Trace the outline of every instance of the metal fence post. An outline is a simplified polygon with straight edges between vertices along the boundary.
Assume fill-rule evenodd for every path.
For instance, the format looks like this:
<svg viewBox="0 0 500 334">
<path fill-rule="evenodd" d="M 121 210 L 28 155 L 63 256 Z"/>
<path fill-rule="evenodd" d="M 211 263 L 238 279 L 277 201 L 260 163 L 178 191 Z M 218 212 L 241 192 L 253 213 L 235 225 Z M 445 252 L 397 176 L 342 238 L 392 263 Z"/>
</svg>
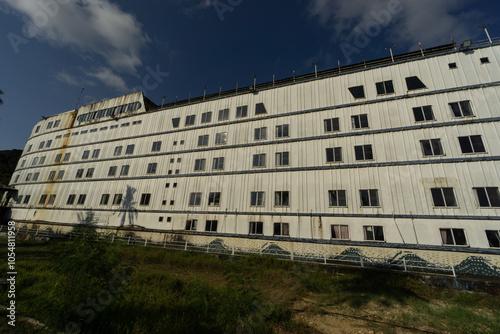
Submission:
<svg viewBox="0 0 500 334">
<path fill-rule="evenodd" d="M 291 259 L 293 262 L 294 258 L 294 253 L 295 252 L 291 251 Z"/>
<path fill-rule="evenodd" d="M 145 239 L 145 243 L 144 246 L 147 246 L 147 243 L 148 239 Z"/>
<path fill-rule="evenodd" d="M 163 248 L 166 248 L 166 239 L 165 237 L 164 242 Z"/>
<path fill-rule="evenodd" d="M 184 250 L 187 250 L 187 241 L 186 239 L 185 244 Z"/>
<path fill-rule="evenodd" d="M 129 236 L 127 244 L 128 246 L 130 243 L 130 238 L 132 237 Z"/>
<path fill-rule="evenodd" d="M 115 237 L 117 235 L 113 234 L 112 242 L 110 243 L 114 243 Z"/>
<path fill-rule="evenodd" d="M 232 253 L 230 254 L 234 256 L 235 254 L 235 249 L 233 244 L 232 249 Z"/>
<path fill-rule="evenodd" d="M 207 249 L 206 251 L 208 254 L 209 250 L 209 245 L 211 244 L 207 244 Z"/>
<path fill-rule="evenodd" d="M 324 263 L 326 266 L 327 262 L 327 258 L 325 253 L 324 255 Z"/>
<path fill-rule="evenodd" d="M 407 267 L 405 258 L 403 258 L 404 270 L 406 273 L 407 271 Z"/>
<path fill-rule="evenodd" d="M 360 258 L 360 263 L 361 267 L 364 267 L 364 261 L 362 256 L 358 257 Z"/>
</svg>

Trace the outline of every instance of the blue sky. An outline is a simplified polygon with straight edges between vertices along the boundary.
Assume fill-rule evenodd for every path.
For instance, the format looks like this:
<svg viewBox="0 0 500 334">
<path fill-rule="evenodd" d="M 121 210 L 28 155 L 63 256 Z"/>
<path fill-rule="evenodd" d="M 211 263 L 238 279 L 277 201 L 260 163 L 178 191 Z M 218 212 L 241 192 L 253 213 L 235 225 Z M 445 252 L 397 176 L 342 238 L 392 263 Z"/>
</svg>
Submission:
<svg viewBox="0 0 500 334">
<path fill-rule="evenodd" d="M 312 63 L 317 62 L 319 71 L 356 62 L 388 56 L 385 46 L 395 44 L 394 53 L 402 53 L 417 49 L 420 41 L 425 48 L 450 43 L 450 34 L 460 43 L 467 39 L 480 40 L 487 38 L 481 24 L 491 24 L 488 28 L 491 37 L 500 37 L 500 0 L 467 0 L 172 0 L 0 0 L 0 88 L 4 104 L 0 106 L 0 149 L 22 149 L 34 124 L 43 117 L 73 110 L 81 91 L 85 87 L 79 106 L 141 90 L 157 104 L 161 104 L 164 95 L 169 103 L 177 96 L 179 100 L 202 95 L 205 86 L 208 94 L 235 88 L 237 81 L 240 87 L 251 85 L 256 74 L 258 83 L 271 81 L 274 73 L 277 79 L 291 77 L 294 69 L 298 75 L 313 72 Z"/>
</svg>

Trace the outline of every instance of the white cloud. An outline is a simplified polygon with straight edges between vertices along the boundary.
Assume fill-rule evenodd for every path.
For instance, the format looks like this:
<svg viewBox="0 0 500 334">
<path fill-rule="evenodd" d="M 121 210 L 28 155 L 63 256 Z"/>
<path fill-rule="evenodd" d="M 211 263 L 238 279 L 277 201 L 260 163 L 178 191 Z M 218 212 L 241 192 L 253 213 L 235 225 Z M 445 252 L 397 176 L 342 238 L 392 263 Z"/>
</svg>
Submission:
<svg viewBox="0 0 500 334">
<path fill-rule="evenodd" d="M 55 74 L 55 78 L 60 81 L 66 84 L 74 86 L 79 86 L 83 87 L 88 86 L 94 86 L 95 84 L 94 82 L 89 80 L 83 79 L 67 72 L 67 71 L 62 70 Z"/>
<path fill-rule="evenodd" d="M 22 15 L 29 24 L 28 31 L 35 35 L 39 40 L 43 40 L 55 45 L 71 47 L 85 56 L 96 54 L 102 56 L 113 69 L 137 75 L 137 67 L 141 66 L 140 52 L 150 41 L 149 37 L 142 31 L 142 26 L 134 16 L 121 10 L 117 5 L 108 0 L 54 0 L 50 1 L 18 0 L 0 0 Z"/>
<path fill-rule="evenodd" d="M 85 71 L 85 74 L 90 77 L 98 79 L 106 85 L 120 92 L 125 93 L 131 92 L 123 78 L 116 74 L 109 68 L 102 67 L 94 71 Z"/>
<path fill-rule="evenodd" d="M 373 37 L 382 33 L 389 42 L 411 44 L 418 47 L 418 42 L 422 42 L 427 47 L 451 42 L 450 35 L 454 36 L 455 40 L 459 41 L 476 36 L 479 32 L 477 28 L 484 14 L 476 11 L 469 11 L 466 7 L 474 1 L 472 0 L 372 0 L 368 1 L 362 0 L 312 0 L 308 8 L 309 16 L 316 19 L 324 26 L 334 31 L 336 40 L 349 41 L 356 36 L 356 32 L 372 28 Z M 382 30 L 377 34 L 376 23 Z"/>
</svg>

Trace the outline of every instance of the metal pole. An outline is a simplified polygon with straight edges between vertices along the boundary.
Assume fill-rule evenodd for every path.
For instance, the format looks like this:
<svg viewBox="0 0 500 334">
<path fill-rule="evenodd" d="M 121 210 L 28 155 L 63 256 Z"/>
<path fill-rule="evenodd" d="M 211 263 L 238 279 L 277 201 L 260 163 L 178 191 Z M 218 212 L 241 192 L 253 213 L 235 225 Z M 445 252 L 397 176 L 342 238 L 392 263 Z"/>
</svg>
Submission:
<svg viewBox="0 0 500 334">
<path fill-rule="evenodd" d="M 405 258 L 403 258 L 404 270 L 406 273 L 407 271 L 407 267 Z"/>
<path fill-rule="evenodd" d="M 487 25 L 483 24 L 482 27 L 484 29 L 488 39 L 490 43 L 491 44 L 492 44 L 492 40 L 488 32 L 487 27 L 490 25 Z"/>
<path fill-rule="evenodd" d="M 162 97 L 162 105 L 161 105 L 163 108 L 165 98 L 167 98 L 166 94 L 165 96 Z"/>
<path fill-rule="evenodd" d="M 293 80 L 295 83 L 295 70 L 293 70 Z"/>
<path fill-rule="evenodd" d="M 203 100 L 205 100 L 207 87 L 205 87 L 204 90 Z"/>
<path fill-rule="evenodd" d="M 275 76 L 273 73 L 273 88 L 275 85 Z"/>
<path fill-rule="evenodd" d="M 390 45 L 392 46 L 388 46 L 385 48 L 386 50 L 389 49 L 392 61 L 394 64 L 394 58 L 392 50 L 393 47 L 395 47 L 395 45 Z"/>
</svg>

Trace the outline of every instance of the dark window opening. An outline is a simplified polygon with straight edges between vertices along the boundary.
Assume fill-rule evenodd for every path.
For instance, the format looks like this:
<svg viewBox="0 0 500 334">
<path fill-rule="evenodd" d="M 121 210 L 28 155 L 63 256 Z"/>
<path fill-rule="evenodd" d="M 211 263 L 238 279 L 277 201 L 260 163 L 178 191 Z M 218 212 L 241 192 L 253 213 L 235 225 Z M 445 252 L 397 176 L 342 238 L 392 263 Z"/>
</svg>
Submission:
<svg viewBox="0 0 500 334">
<path fill-rule="evenodd" d="M 364 90 L 364 86 L 362 84 L 361 86 L 357 86 L 348 88 L 350 92 L 355 99 L 364 98 L 365 96 Z"/>
<path fill-rule="evenodd" d="M 408 90 L 414 90 L 419 89 L 426 88 L 425 84 L 416 76 L 411 76 L 413 77 L 409 77 L 405 78 Z"/>
</svg>

